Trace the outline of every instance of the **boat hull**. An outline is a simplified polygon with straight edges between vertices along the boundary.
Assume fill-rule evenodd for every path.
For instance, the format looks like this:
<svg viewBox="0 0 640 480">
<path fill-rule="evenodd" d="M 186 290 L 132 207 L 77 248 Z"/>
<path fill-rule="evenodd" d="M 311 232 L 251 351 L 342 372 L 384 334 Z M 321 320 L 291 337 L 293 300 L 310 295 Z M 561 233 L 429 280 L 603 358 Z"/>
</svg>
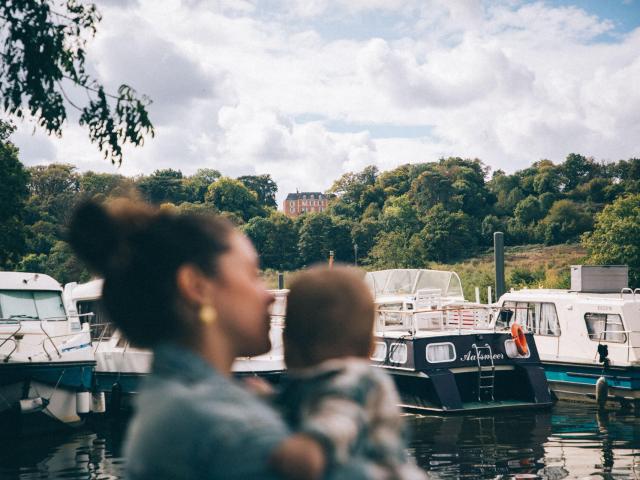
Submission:
<svg viewBox="0 0 640 480">
<path fill-rule="evenodd" d="M 607 406 L 612 407 L 632 407 L 640 410 L 640 369 L 636 367 L 610 367 L 604 370 L 602 365 L 588 365 L 572 363 L 550 362 L 544 362 L 545 374 L 553 392 L 558 399 L 577 402 L 596 403 L 595 389 L 596 383 L 601 376 L 607 380 L 608 388 L 608 395 Z"/>
<path fill-rule="evenodd" d="M 7 436 L 45 431 L 66 426 L 75 426 L 82 423 L 82 418 L 78 415 L 76 405 L 76 392 L 91 387 L 95 361 L 68 361 L 66 362 L 38 362 L 30 363 L 14 362 L 0 363 L 0 416 L 5 427 L 0 434 Z M 41 406 L 32 408 L 21 408 L 20 401 L 25 399 L 34 399 L 34 406 L 43 401 Z"/>
<path fill-rule="evenodd" d="M 406 345 L 407 359 L 404 363 L 394 363 L 388 358 L 373 363 L 377 366 L 384 369 L 393 377 L 401 397 L 401 406 L 408 410 L 450 413 L 475 411 L 547 408 L 554 403 L 532 336 L 527 336 L 529 351 L 527 357 L 519 357 L 506 347 L 512 340 L 510 334 L 488 332 L 486 333 L 446 334 L 423 337 L 377 337 L 378 342 L 384 341 L 389 352 L 399 343 Z M 429 362 L 425 353 L 431 344 L 452 345 L 454 354 L 450 361 Z M 479 351 L 482 357 L 479 363 L 474 345 L 491 348 Z M 491 388 L 486 388 L 487 376 L 491 376 Z M 480 375 L 485 376 L 483 380 L 478 379 Z"/>
</svg>

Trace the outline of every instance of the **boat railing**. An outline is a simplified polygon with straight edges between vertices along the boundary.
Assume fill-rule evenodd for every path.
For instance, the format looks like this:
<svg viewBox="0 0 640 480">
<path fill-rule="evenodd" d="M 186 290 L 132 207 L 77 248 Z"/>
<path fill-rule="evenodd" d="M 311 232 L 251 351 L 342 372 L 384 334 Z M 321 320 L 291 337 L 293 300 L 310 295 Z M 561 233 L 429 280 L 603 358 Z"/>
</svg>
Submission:
<svg viewBox="0 0 640 480">
<path fill-rule="evenodd" d="M 620 297 L 623 299 L 625 294 L 626 295 L 632 295 L 632 298 L 635 303 L 636 299 L 636 295 L 640 293 L 640 288 L 637 288 L 633 289 L 629 287 L 625 287 L 621 289 L 620 293 Z"/>
<path fill-rule="evenodd" d="M 4 363 L 8 362 L 12 355 L 17 350 L 18 344 L 15 336 L 19 333 L 22 328 L 22 323 L 20 319 L 12 318 L 8 319 L 0 319 L 3 321 L 7 321 L 13 325 L 17 324 L 17 329 L 6 336 L 0 338 L 0 350 L 6 344 L 10 342 L 13 344 L 13 347 L 3 360 Z"/>
<path fill-rule="evenodd" d="M 494 314 L 496 309 L 486 306 L 472 305 L 474 306 L 453 306 L 437 308 L 423 308 L 412 310 L 381 308 L 377 309 L 376 322 L 376 330 L 380 332 L 404 330 L 414 334 L 423 331 L 456 331 L 480 329 L 484 330 L 495 329 Z"/>
</svg>

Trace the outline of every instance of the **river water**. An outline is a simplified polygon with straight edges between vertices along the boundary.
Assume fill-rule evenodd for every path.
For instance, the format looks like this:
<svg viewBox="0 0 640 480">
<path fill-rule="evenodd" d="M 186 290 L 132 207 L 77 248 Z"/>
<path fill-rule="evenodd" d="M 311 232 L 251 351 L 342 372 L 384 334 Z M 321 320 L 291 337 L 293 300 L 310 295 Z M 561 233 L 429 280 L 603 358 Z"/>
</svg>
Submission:
<svg viewBox="0 0 640 480">
<path fill-rule="evenodd" d="M 432 479 L 478 478 L 489 479 L 524 478 L 536 478 L 552 480 L 570 478 L 591 479 L 640 478 L 640 417 L 625 412 L 598 413 L 595 408 L 578 404 L 560 403 L 547 412 L 522 412 L 491 415 L 437 416 L 405 415 L 412 429 L 414 438 L 409 450 Z M 101 421 L 90 428 L 61 435 L 51 435 L 0 444 L 0 479 L 122 479 L 126 462 L 121 451 L 123 436 L 126 426 L 124 422 Z"/>
</svg>

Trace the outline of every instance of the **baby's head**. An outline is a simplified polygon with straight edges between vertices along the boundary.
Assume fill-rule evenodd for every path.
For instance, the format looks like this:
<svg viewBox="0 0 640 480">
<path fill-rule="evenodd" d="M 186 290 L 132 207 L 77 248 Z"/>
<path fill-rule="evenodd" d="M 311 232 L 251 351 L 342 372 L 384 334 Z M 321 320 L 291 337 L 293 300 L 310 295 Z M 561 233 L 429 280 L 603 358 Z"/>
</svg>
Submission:
<svg viewBox="0 0 640 480">
<path fill-rule="evenodd" d="M 284 332 L 285 360 L 289 368 L 301 368 L 313 366 L 330 359 L 345 357 L 369 357 L 372 345 L 374 314 L 373 298 L 359 271 L 348 267 L 340 266 L 332 268 L 319 265 L 299 274 L 291 285 L 287 300 L 286 317 Z"/>
</svg>

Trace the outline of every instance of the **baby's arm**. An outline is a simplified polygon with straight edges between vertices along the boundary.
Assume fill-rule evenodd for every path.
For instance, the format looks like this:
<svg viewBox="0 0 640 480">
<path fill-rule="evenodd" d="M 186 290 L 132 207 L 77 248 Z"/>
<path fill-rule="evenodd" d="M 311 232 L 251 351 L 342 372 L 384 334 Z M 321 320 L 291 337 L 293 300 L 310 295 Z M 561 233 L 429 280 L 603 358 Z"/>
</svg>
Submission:
<svg viewBox="0 0 640 480">
<path fill-rule="evenodd" d="M 359 434 L 361 422 L 362 409 L 355 402 L 346 398 L 328 396 L 315 402 L 301 413 L 303 420 L 300 426 L 301 432 L 293 435 L 283 442 L 272 456 L 271 461 L 274 468 L 288 479 L 318 479 L 322 477 L 328 465 L 334 462 L 345 463 L 349 460 L 351 448 Z"/>
</svg>

